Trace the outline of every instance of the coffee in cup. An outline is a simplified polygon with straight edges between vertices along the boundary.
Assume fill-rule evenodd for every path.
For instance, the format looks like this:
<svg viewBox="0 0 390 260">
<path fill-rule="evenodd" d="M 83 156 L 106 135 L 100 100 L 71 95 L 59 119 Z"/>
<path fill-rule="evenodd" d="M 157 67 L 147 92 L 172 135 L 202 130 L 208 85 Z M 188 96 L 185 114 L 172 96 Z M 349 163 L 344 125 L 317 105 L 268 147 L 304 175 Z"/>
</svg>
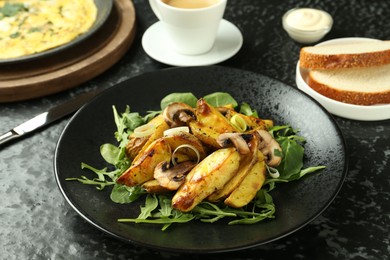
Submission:
<svg viewBox="0 0 390 260">
<path fill-rule="evenodd" d="M 205 8 L 213 5 L 217 3 L 220 0 L 162 0 L 162 2 L 173 7 L 180 8 Z"/>
<path fill-rule="evenodd" d="M 153 11 L 162 24 L 165 31 L 166 40 L 171 48 L 178 53 L 186 55 L 198 55 L 203 54 L 211 50 L 214 44 L 220 23 L 222 19 L 226 6 L 227 0 L 149 0 L 149 2 Z"/>
</svg>

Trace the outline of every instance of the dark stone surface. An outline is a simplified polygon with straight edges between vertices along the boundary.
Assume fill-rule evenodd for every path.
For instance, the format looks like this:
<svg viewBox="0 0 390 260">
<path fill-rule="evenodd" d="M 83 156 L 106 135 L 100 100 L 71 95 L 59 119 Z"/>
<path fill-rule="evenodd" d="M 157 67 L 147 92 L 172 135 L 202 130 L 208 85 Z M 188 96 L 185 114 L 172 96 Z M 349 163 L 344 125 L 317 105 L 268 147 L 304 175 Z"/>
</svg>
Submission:
<svg viewBox="0 0 390 260">
<path fill-rule="evenodd" d="M 170 259 L 371 259 L 389 259 L 390 251 L 389 227 L 390 197 L 390 120 L 371 122 L 354 121 L 335 117 L 345 137 L 349 152 L 349 171 L 345 182 L 337 198 L 323 214 L 309 225 L 289 236 L 255 249 L 231 253 L 198 256 L 162 253 L 136 247 L 117 240 L 96 229 L 79 216 L 64 200 L 56 184 L 53 173 L 53 155 L 59 135 L 68 121 L 68 117 L 22 139 L 0 148 L 0 259 Z M 334 27 L 324 40 L 351 36 L 390 39 L 390 27 L 388 22 L 390 6 L 389 0 L 343 0 L 339 1 L 325 0 L 273 0 L 230 0 L 224 17 L 238 26 L 243 33 L 244 41 L 242 49 L 233 57 L 219 65 L 239 68 L 264 74 L 287 83 L 295 87 L 295 68 L 301 45 L 291 40 L 282 28 L 281 19 L 284 12 L 294 7 L 315 7 L 328 11 L 334 18 Z M 107 88 L 129 78 L 142 73 L 169 67 L 148 57 L 141 45 L 141 38 L 144 31 L 157 20 L 151 11 L 147 1 L 135 0 L 137 18 L 137 36 L 132 47 L 123 59 L 103 74 L 76 88 L 57 94 L 28 101 L 0 105 L 0 133 L 5 132 L 28 119 L 85 91 L 100 88 Z"/>
</svg>

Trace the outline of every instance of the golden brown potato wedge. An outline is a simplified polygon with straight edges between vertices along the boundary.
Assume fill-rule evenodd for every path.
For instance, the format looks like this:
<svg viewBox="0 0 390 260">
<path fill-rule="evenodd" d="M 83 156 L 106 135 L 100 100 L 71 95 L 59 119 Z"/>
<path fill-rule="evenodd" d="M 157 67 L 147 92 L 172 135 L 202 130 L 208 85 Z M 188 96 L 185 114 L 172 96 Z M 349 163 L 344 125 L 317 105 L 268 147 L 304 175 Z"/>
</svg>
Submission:
<svg viewBox="0 0 390 260">
<path fill-rule="evenodd" d="M 168 125 L 165 121 L 162 115 L 157 116 L 147 123 L 147 125 L 153 125 L 155 126 L 155 130 L 152 135 L 151 135 L 147 137 L 135 137 L 131 135 L 130 135 L 129 139 L 130 139 L 128 144 L 126 147 L 126 153 L 129 158 L 133 160 L 137 160 L 139 156 L 141 156 L 149 145 L 156 140 L 162 137 L 165 130 L 169 129 Z"/>
<path fill-rule="evenodd" d="M 257 129 L 267 130 L 272 127 L 273 127 L 273 121 L 268 119 L 262 119 L 254 117 L 248 117 L 243 119 L 247 120 L 246 121 L 249 127 L 248 131 L 249 130 L 259 130 Z"/>
<path fill-rule="evenodd" d="M 160 138 L 151 143 L 147 148 L 143 150 L 142 154 L 136 157 L 132 164 L 117 180 L 118 183 L 123 184 L 129 186 L 133 186 L 142 184 L 145 182 L 153 179 L 154 171 L 155 167 L 162 161 L 170 161 L 171 155 L 171 150 L 169 144 L 162 138 Z"/>
<path fill-rule="evenodd" d="M 240 159 L 239 153 L 233 148 L 224 148 L 216 151 L 209 155 L 194 168 L 191 171 L 186 177 L 185 181 L 173 197 L 172 202 L 172 207 L 181 211 L 186 212 L 191 210 L 204 199 L 217 190 L 221 189 L 233 176 L 238 170 Z"/>
<path fill-rule="evenodd" d="M 148 181 L 144 183 L 143 183 L 141 187 L 147 191 L 148 193 L 155 194 L 163 194 L 171 192 L 171 191 L 161 186 L 157 180 L 153 179 L 153 180 Z"/>
<path fill-rule="evenodd" d="M 258 160 L 243 180 L 225 200 L 224 203 L 229 206 L 235 208 L 240 208 L 248 204 L 255 197 L 257 192 L 259 191 L 263 184 L 265 180 L 266 168 L 263 155 L 260 151 L 258 154 Z"/>
<path fill-rule="evenodd" d="M 249 116 L 239 113 L 236 111 L 232 109 L 228 109 L 230 110 L 226 110 L 226 112 L 225 117 L 230 121 L 233 116 L 237 115 L 242 118 L 245 122 L 247 126 L 246 132 L 247 131 L 255 130 L 259 129 L 266 130 L 272 127 L 273 125 L 273 121 L 271 120 L 262 119 L 255 117 Z"/>
<path fill-rule="evenodd" d="M 208 197 L 207 200 L 213 202 L 219 201 L 229 196 L 240 184 L 248 174 L 257 162 L 258 160 L 258 138 L 252 138 L 249 144 L 250 154 L 242 156 L 243 158 L 241 159 L 239 168 L 236 174 L 227 182 L 223 188 L 215 192 Z"/>
<path fill-rule="evenodd" d="M 198 139 L 193 135 L 189 133 L 185 132 L 182 132 L 176 135 L 164 137 L 164 138 L 170 146 L 172 151 L 173 151 L 180 146 L 185 145 L 189 145 L 195 148 L 199 153 L 199 160 L 201 160 L 206 157 L 206 152 L 202 144 L 199 139 Z M 198 157 L 196 153 L 190 148 L 182 147 L 184 148 L 179 149 L 179 155 L 183 156 L 185 155 L 191 160 L 197 161 Z"/>
<path fill-rule="evenodd" d="M 197 121 L 191 121 L 189 124 L 190 129 L 193 134 L 197 138 L 204 144 L 214 149 L 218 149 L 222 147 L 218 144 L 217 139 L 220 134 L 213 129 L 200 123 Z"/>
<path fill-rule="evenodd" d="M 148 141 L 149 137 L 129 137 L 129 141 L 127 144 L 125 149 L 127 158 L 128 158 L 131 160 L 133 160 L 139 153 L 146 143 Z"/>
<path fill-rule="evenodd" d="M 230 195 L 231 193 L 242 181 L 253 166 L 252 159 L 251 157 L 244 157 L 241 161 L 239 168 L 237 172 L 224 186 L 224 187 L 216 191 L 209 196 L 207 198 L 208 201 L 212 202 L 216 202 L 224 199 Z"/>
<path fill-rule="evenodd" d="M 199 99 L 197 103 L 196 112 L 196 116 L 197 120 L 199 123 L 211 128 L 215 131 L 219 133 L 233 132 L 237 132 L 237 130 L 230 124 L 229 120 L 220 113 L 217 109 L 210 105 L 203 99 Z"/>
<path fill-rule="evenodd" d="M 232 132 L 237 132 L 237 130 L 230 124 L 229 120 L 220 113 L 217 109 L 209 105 L 204 99 L 199 99 L 197 103 L 196 112 L 196 116 L 197 120 L 189 123 L 190 128 L 193 134 L 200 140 L 207 145 L 216 148 L 216 149 L 221 148 L 216 141 L 216 139 L 221 133 Z"/>
</svg>

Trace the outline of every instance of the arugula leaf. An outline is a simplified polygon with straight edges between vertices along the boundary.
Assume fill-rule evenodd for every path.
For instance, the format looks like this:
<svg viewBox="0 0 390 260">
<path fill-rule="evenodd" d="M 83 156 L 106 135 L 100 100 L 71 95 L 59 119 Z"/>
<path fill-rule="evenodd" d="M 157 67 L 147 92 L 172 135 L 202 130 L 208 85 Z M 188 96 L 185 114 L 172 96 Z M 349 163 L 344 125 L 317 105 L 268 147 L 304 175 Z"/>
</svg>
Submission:
<svg viewBox="0 0 390 260">
<path fill-rule="evenodd" d="M 140 186 L 136 186 L 130 187 L 123 185 L 118 184 L 116 183 L 113 188 L 111 192 L 110 197 L 113 202 L 122 204 L 129 203 L 136 201 L 139 197 L 145 193 Z"/>
<path fill-rule="evenodd" d="M 148 122 L 158 115 L 161 114 L 162 111 L 148 111 L 148 114 L 143 117 L 144 122 L 146 123 Z"/>
<path fill-rule="evenodd" d="M 211 94 L 210 94 L 203 97 L 206 102 L 213 106 L 218 107 L 224 106 L 227 105 L 233 105 L 234 108 L 238 106 L 238 104 L 236 100 L 229 94 L 224 92 L 216 92 Z"/>
<path fill-rule="evenodd" d="M 282 138 L 278 138 L 277 140 L 282 148 L 283 154 L 282 160 L 279 166 L 276 167 L 280 174 L 280 178 L 285 179 L 289 179 L 290 176 L 299 172 L 303 166 L 303 162 L 304 148 L 300 145 L 294 140 L 286 137 Z"/>
<path fill-rule="evenodd" d="M 237 224 L 253 224 L 264 220 L 268 218 L 274 218 L 274 214 L 276 210 L 272 197 L 264 188 L 263 188 L 258 191 L 254 200 L 252 211 L 245 211 L 242 209 L 234 209 L 234 212 L 237 212 L 237 215 L 241 217 L 241 219 L 237 219 L 229 222 L 230 225 Z"/>
<path fill-rule="evenodd" d="M 112 144 L 108 143 L 101 145 L 100 150 L 100 152 L 104 160 L 109 163 L 113 165 L 115 165 L 120 161 L 122 153 L 122 149 Z"/>
<path fill-rule="evenodd" d="M 146 123 L 144 119 L 138 114 L 140 113 L 130 112 L 130 107 L 126 105 L 126 111 L 121 114 L 118 113 L 116 107 L 114 106 L 111 108 L 113 109 L 114 121 L 116 125 L 117 129 L 117 130 L 114 134 L 117 141 L 120 142 L 120 147 L 124 147 L 127 143 L 127 138 L 132 131 L 136 128 Z"/>
<path fill-rule="evenodd" d="M 130 111 L 126 112 L 128 113 L 123 113 L 122 116 L 124 119 L 124 123 L 126 128 L 132 131 L 133 130 L 138 127 L 146 123 L 146 121 L 138 114 L 140 113 L 130 113 Z"/>
<path fill-rule="evenodd" d="M 290 175 L 288 181 L 292 181 L 297 180 L 310 173 L 312 173 L 325 168 L 327 167 L 323 166 L 312 166 L 314 167 L 309 167 L 301 170 L 297 173 Z"/>
<path fill-rule="evenodd" d="M 172 223 L 186 223 L 191 221 L 196 217 L 192 214 L 179 212 L 181 211 L 174 210 L 175 214 L 173 214 L 173 217 L 169 218 L 162 218 L 150 219 L 130 218 L 124 218 L 116 220 L 119 222 L 126 223 L 140 223 L 159 224 L 163 224 L 162 231 L 166 230 Z"/>
<path fill-rule="evenodd" d="M 163 195 L 161 195 L 158 197 L 160 206 L 159 212 L 161 213 L 161 217 L 169 217 L 171 215 L 172 211 L 171 203 L 171 199 Z"/>
<path fill-rule="evenodd" d="M 91 171 L 92 171 L 98 175 L 98 180 L 101 181 L 106 181 L 106 175 L 111 180 L 115 180 L 120 172 L 120 169 L 116 169 L 112 171 L 107 171 L 107 168 L 104 168 L 100 170 L 89 165 L 85 163 L 81 163 L 81 168 L 84 169 L 88 169 Z"/>
<path fill-rule="evenodd" d="M 83 163 L 81 165 L 82 170 L 83 169 L 88 169 L 92 171 L 97 174 L 98 178 L 96 178 L 90 179 L 85 176 L 81 176 L 80 178 L 67 178 L 68 181 L 73 180 L 78 181 L 84 184 L 92 185 L 96 186 L 97 189 L 100 190 L 104 189 L 106 186 L 110 186 L 115 184 L 115 180 L 114 182 L 115 177 L 118 172 L 118 170 L 116 170 L 111 172 L 107 172 L 107 168 L 103 168 L 102 170 L 97 169 L 87 164 Z M 111 179 L 110 180 L 106 180 L 106 176 Z"/>
<path fill-rule="evenodd" d="M 105 188 L 106 186 L 110 186 L 115 184 L 115 182 L 103 181 L 99 180 L 98 178 L 90 179 L 85 176 L 80 176 L 80 178 L 66 178 L 67 181 L 78 181 L 84 184 L 91 185 L 95 185 L 96 187 L 96 189 L 101 190 Z"/>
<path fill-rule="evenodd" d="M 145 205 L 141 208 L 141 212 L 137 218 L 124 218 L 116 220 L 119 222 L 147 223 L 154 224 L 162 224 L 163 226 L 161 230 L 166 230 L 171 224 L 176 223 L 185 223 L 191 221 L 196 217 L 190 213 L 184 213 L 172 208 L 171 207 L 171 199 L 163 195 L 154 195 L 148 194 L 145 201 Z M 157 207 L 160 206 L 160 208 Z M 155 211 L 158 210 L 158 212 Z"/>
<path fill-rule="evenodd" d="M 181 102 L 186 104 L 192 107 L 196 107 L 197 100 L 199 100 L 191 93 L 188 92 L 184 93 L 172 93 L 168 95 L 162 99 L 160 104 L 161 110 L 163 110 L 170 104 L 174 102 Z"/>
<path fill-rule="evenodd" d="M 145 206 L 141 207 L 141 212 L 138 217 L 137 219 L 146 219 L 152 215 L 152 211 L 153 211 L 158 207 L 159 203 L 158 198 L 155 196 L 157 195 L 148 194 L 146 197 L 145 202 Z"/>
<path fill-rule="evenodd" d="M 222 218 L 227 217 L 233 217 L 238 216 L 234 213 L 225 211 L 226 210 L 222 209 L 215 204 L 204 201 L 197 205 L 193 210 L 193 213 L 197 216 L 195 217 L 199 219 L 203 222 L 213 223 Z"/>
<path fill-rule="evenodd" d="M 258 114 L 256 110 L 252 109 L 248 103 L 244 102 L 243 102 L 240 107 L 239 113 L 241 113 L 245 115 L 254 117 L 258 118 Z"/>
<path fill-rule="evenodd" d="M 136 218 L 128 218 L 118 219 L 119 222 L 148 223 L 153 224 L 163 224 L 162 230 L 166 230 L 172 223 L 185 223 L 195 219 L 197 219 L 203 222 L 213 223 L 223 218 L 235 218 L 228 224 L 252 224 L 260 221 L 266 218 L 274 218 L 275 206 L 273 203 L 272 198 L 266 191 L 261 190 L 251 211 L 240 209 L 234 209 L 224 205 L 220 205 L 204 201 L 199 204 L 189 213 L 184 213 L 171 208 L 171 199 L 164 195 L 151 195 L 149 194 L 145 201 L 145 206 L 141 207 L 141 214 Z"/>
<path fill-rule="evenodd" d="M 276 168 L 280 174 L 280 179 L 289 179 L 291 175 L 293 175 L 299 172 L 303 166 L 304 148 L 302 144 L 306 141 L 303 137 L 296 135 L 297 131 L 293 129 L 287 125 L 282 126 L 276 126 L 272 127 L 269 131 L 270 133 L 280 145 L 282 149 L 282 153 L 279 151 L 275 151 L 275 154 L 282 157 L 281 163 Z"/>
</svg>

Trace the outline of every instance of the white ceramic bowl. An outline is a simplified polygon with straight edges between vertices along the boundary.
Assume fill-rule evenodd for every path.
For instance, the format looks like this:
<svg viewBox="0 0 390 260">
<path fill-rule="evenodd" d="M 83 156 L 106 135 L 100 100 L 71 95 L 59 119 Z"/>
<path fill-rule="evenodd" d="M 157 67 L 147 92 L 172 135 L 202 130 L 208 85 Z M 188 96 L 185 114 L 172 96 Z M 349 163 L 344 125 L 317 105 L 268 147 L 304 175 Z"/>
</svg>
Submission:
<svg viewBox="0 0 390 260">
<path fill-rule="evenodd" d="M 303 91 L 312 97 L 316 100 L 331 113 L 338 116 L 350 119 L 365 121 L 369 121 L 382 120 L 390 119 L 390 104 L 380 105 L 375 105 L 367 106 L 350 104 L 337 101 L 329 98 L 317 92 L 310 87 L 305 80 L 307 76 L 308 71 L 305 69 L 301 69 L 298 61 L 296 68 L 296 83 L 299 89 Z M 317 45 L 328 45 L 338 43 L 346 43 L 366 41 L 377 41 L 376 39 L 364 38 L 341 38 L 323 42 Z"/>
<path fill-rule="evenodd" d="M 291 38 L 296 41 L 300 43 L 307 44 L 315 43 L 322 39 L 331 29 L 333 24 L 333 20 L 332 16 L 328 13 L 322 10 L 310 8 L 295 8 L 288 11 L 283 15 L 282 20 L 282 25 L 284 29 Z M 323 18 L 329 21 L 329 24 L 325 24 L 317 29 L 300 29 L 297 27 L 292 26 L 287 22 L 287 18 L 290 14 L 300 10 L 311 10 L 318 14 L 322 14 Z M 318 21 L 318 17 L 316 17 L 316 21 Z"/>
</svg>

